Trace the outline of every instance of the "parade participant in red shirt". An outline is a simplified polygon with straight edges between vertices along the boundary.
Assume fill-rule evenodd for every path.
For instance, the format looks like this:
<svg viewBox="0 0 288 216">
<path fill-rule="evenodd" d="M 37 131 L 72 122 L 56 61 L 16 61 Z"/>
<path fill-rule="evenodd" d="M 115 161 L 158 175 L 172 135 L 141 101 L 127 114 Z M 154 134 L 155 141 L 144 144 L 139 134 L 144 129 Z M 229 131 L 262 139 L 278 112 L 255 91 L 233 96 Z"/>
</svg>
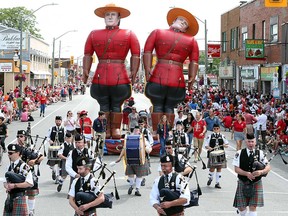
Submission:
<svg viewBox="0 0 288 216">
<path fill-rule="evenodd" d="M 196 119 L 192 121 L 191 127 L 188 129 L 187 134 L 191 131 L 193 131 L 193 138 L 194 148 L 197 148 L 199 152 L 195 151 L 194 155 L 195 159 L 194 162 L 196 163 L 198 158 L 198 160 L 200 160 L 199 158 L 201 154 L 202 150 L 202 148 L 206 131 L 206 121 L 202 119 L 201 114 L 202 113 L 197 112 L 196 115 Z"/>
<path fill-rule="evenodd" d="M 87 143 L 89 149 L 90 147 L 90 141 L 92 138 L 92 121 L 88 116 L 87 118 L 87 114 L 88 112 L 84 110 L 80 112 L 80 117 L 79 124 L 80 122 L 81 133 L 84 135 L 85 139 L 86 144 Z"/>
<path fill-rule="evenodd" d="M 230 113 L 228 111 L 227 114 L 222 120 L 221 126 L 222 125 L 224 128 L 226 132 L 226 128 L 230 129 L 229 130 L 229 132 L 232 126 L 233 118 L 232 118 Z"/>
<path fill-rule="evenodd" d="M 242 145 L 242 141 L 245 140 L 246 135 L 247 131 L 246 124 L 244 117 L 243 118 L 242 114 L 237 114 L 236 117 L 236 121 L 233 122 L 232 128 L 231 139 L 233 139 L 233 135 L 234 135 L 234 139 L 236 142 L 237 147 L 237 151 L 240 150 L 241 150 Z"/>
<path fill-rule="evenodd" d="M 281 131 L 285 131 L 287 126 L 284 119 L 282 118 L 283 119 L 279 119 L 277 123 L 276 129 L 275 130 L 278 135 L 282 134 L 281 133 Z"/>
<path fill-rule="evenodd" d="M 47 104 L 47 99 L 45 95 L 45 94 L 42 93 L 40 97 L 40 118 L 43 114 L 43 118 L 45 114 L 46 102 Z"/>
<path fill-rule="evenodd" d="M 97 8 L 95 11 L 96 16 L 100 17 L 105 19 L 106 27 L 105 29 L 95 30 L 90 33 L 88 37 L 85 45 L 83 63 L 83 80 L 85 84 L 88 78 L 92 62 L 92 56 L 94 51 L 99 59 L 99 63 L 95 72 L 90 91 L 93 98 L 97 100 L 100 105 L 100 110 L 104 111 L 108 122 L 107 126 L 106 137 L 109 138 L 111 133 L 112 138 L 119 139 L 121 136 L 119 128 L 120 128 L 122 119 L 121 106 L 125 100 L 131 96 L 131 82 L 133 86 L 140 63 L 140 46 L 136 35 L 130 30 L 119 28 L 120 22 L 120 18 L 124 18 L 130 16 L 130 11 L 124 8 L 119 7 L 114 4 L 109 4 L 104 7 Z M 131 80 L 130 82 L 125 64 L 125 60 L 129 50 L 130 50 L 132 56 L 130 59 Z"/>
<path fill-rule="evenodd" d="M 185 99 L 185 80 L 183 74 L 183 63 L 188 57 L 189 61 L 188 78 L 189 76 L 188 86 L 188 90 L 190 90 L 194 82 L 198 70 L 199 50 L 197 42 L 194 37 L 198 31 L 198 23 L 194 16 L 186 10 L 179 8 L 172 8 L 167 15 L 167 21 L 170 28 L 168 29 L 156 29 L 150 34 L 146 42 L 144 49 L 143 64 L 144 62 L 145 74 L 147 83 L 145 89 L 145 93 L 153 105 L 152 122 L 154 132 L 157 128 L 157 124 L 162 115 L 165 114 L 170 122 L 174 122 L 174 107 Z M 157 58 L 157 62 L 153 71 L 151 70 L 152 66 L 152 53 L 155 48 Z"/>
</svg>

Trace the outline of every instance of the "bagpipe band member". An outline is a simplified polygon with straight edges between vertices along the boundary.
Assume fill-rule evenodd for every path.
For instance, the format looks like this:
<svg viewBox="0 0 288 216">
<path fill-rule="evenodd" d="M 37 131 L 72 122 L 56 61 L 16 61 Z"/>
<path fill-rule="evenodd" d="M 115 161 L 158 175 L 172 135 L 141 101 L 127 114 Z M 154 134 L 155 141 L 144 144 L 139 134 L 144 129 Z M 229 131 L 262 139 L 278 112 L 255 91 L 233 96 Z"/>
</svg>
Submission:
<svg viewBox="0 0 288 216">
<path fill-rule="evenodd" d="M 227 166 L 225 154 L 224 153 L 225 161 L 222 165 L 218 166 L 213 166 L 213 164 L 211 164 L 210 155 L 210 153 L 216 150 L 223 150 L 228 147 L 229 143 L 225 136 L 224 135 L 220 133 L 220 128 L 219 124 L 214 124 L 213 127 L 213 133 L 209 135 L 205 140 L 204 138 L 204 145 L 207 150 L 208 163 L 209 173 L 207 185 L 209 186 L 212 183 L 215 170 L 216 168 L 216 181 L 215 188 L 221 189 L 220 183 L 221 175 L 221 170 L 222 168 L 226 168 Z"/>
<path fill-rule="evenodd" d="M 187 133 L 184 132 L 184 127 L 182 121 L 177 121 L 176 124 L 176 129 L 173 133 L 174 141 L 175 146 L 178 151 L 182 153 L 188 153 L 187 150 L 187 149 L 189 146 L 189 139 Z"/>
<path fill-rule="evenodd" d="M 44 158 L 45 157 L 34 148 L 28 147 L 25 146 L 25 141 L 27 138 L 27 134 L 25 130 L 18 130 L 17 133 L 17 141 L 18 145 L 22 147 L 21 155 L 21 159 L 30 166 L 30 169 L 32 173 L 33 181 L 34 184 L 33 187 L 27 189 L 26 192 L 26 196 L 28 196 L 29 216 L 30 216 L 34 215 L 35 209 L 35 201 L 36 203 L 35 197 L 40 194 L 39 193 L 38 177 L 35 170 L 35 165 L 39 165 Z"/>
<path fill-rule="evenodd" d="M 173 155 L 164 155 L 161 159 L 161 167 L 163 174 L 162 176 L 157 178 L 154 182 L 152 189 L 150 193 L 150 203 L 156 210 L 159 215 L 180 216 L 184 215 L 184 205 L 187 205 L 190 201 L 190 195 L 189 186 L 184 188 L 185 181 L 181 175 L 173 172 Z"/>
<path fill-rule="evenodd" d="M 100 193 L 100 188 L 99 181 L 96 180 L 91 172 L 92 165 L 87 157 L 81 157 L 77 160 L 77 164 L 76 162 L 79 177 L 73 180 L 69 193 L 69 203 L 73 208 L 75 211 L 75 215 L 90 215 L 96 216 L 96 206 L 104 202 L 105 198 L 103 193 L 101 191 Z M 79 205 L 75 199 L 75 198 L 79 192 L 91 193 L 91 192 L 95 194 L 95 200 L 92 201 L 88 203 Z"/>
<path fill-rule="evenodd" d="M 74 145 L 72 142 L 73 137 L 71 133 L 70 132 L 66 132 L 65 136 L 65 140 L 58 152 L 58 157 L 61 159 L 60 164 L 60 174 L 58 178 L 58 182 L 57 191 L 60 192 L 62 188 L 64 180 L 65 180 L 68 174 L 65 167 L 66 167 L 66 162 L 69 152 L 73 150 L 74 149 Z"/>
<path fill-rule="evenodd" d="M 245 216 L 247 211 L 247 205 L 249 208 L 249 216 L 257 216 L 256 207 L 264 207 L 264 195 L 262 182 L 261 178 L 266 175 L 271 169 L 267 159 L 264 154 L 262 150 L 256 150 L 256 139 L 254 134 L 247 134 L 246 141 L 246 145 L 247 147 L 241 150 L 238 150 L 234 157 L 233 162 L 234 168 L 235 166 L 235 171 L 238 175 L 238 179 L 236 192 L 233 205 L 234 207 L 238 208 L 241 216 Z M 258 164 L 264 164 L 264 166 L 258 166 Z"/>
<path fill-rule="evenodd" d="M 62 123 L 62 117 L 60 116 L 56 116 L 55 119 L 55 123 L 56 125 L 50 128 L 47 136 L 50 146 L 60 146 L 64 141 L 65 134 L 65 130 L 63 126 L 61 125 Z M 59 175 L 59 166 L 60 160 L 48 160 L 47 163 L 50 167 L 52 170 L 52 179 L 54 180 L 58 180 L 56 179 Z"/>
<path fill-rule="evenodd" d="M 22 148 L 17 144 L 8 144 L 8 156 L 11 163 L 5 175 L 6 179 L 6 182 L 4 182 L 4 186 L 7 192 L 7 198 L 5 204 L 3 215 L 6 216 L 27 216 L 28 214 L 27 202 L 25 194 L 26 189 L 33 186 L 33 181 L 32 174 L 30 168 L 26 163 L 21 160 L 21 152 Z"/>
</svg>

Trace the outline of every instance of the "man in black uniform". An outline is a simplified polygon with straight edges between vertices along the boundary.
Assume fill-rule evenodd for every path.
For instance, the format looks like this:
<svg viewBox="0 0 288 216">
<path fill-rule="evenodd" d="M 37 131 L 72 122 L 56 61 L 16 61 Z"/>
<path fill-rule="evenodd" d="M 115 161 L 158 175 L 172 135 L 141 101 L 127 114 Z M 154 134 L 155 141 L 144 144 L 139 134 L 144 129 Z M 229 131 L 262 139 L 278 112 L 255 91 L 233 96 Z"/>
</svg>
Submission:
<svg viewBox="0 0 288 216">
<path fill-rule="evenodd" d="M 106 135 L 107 120 L 105 116 L 105 112 L 101 111 L 99 111 L 98 114 L 98 118 L 97 118 L 93 121 L 92 132 L 92 139 L 96 141 L 97 142 L 95 148 L 95 153 L 98 153 L 97 157 L 98 156 L 100 156 L 102 160 L 104 153 L 104 147 Z"/>
<path fill-rule="evenodd" d="M 8 156 L 11 163 L 5 175 L 6 179 L 6 182 L 4 182 L 4 186 L 7 192 L 7 198 L 5 204 L 3 215 L 6 216 L 27 216 L 28 214 L 27 202 L 25 194 L 26 189 L 33 186 L 33 181 L 32 174 L 30 168 L 26 163 L 21 160 L 21 152 L 22 148 L 17 144 L 9 144 L 8 147 Z"/>
<path fill-rule="evenodd" d="M 58 178 L 58 182 L 57 191 L 60 192 L 62 188 L 64 180 L 66 179 L 68 172 L 67 174 L 66 167 L 66 162 L 69 152 L 73 150 L 74 149 L 74 145 L 72 142 L 72 138 L 73 140 L 72 134 L 68 132 L 66 132 L 65 139 L 64 143 L 62 144 L 60 149 L 58 152 L 58 157 L 61 159 L 60 164 L 60 174 Z"/>
<path fill-rule="evenodd" d="M 257 216 L 256 207 L 264 207 L 264 200 L 263 187 L 261 178 L 266 175 L 271 169 L 267 159 L 264 154 L 262 150 L 255 150 L 256 140 L 253 134 L 247 134 L 246 143 L 247 147 L 241 150 L 237 151 L 233 160 L 233 164 L 235 168 L 235 171 L 238 175 L 238 183 L 233 206 L 238 208 L 239 212 L 241 216 L 245 216 L 247 211 L 247 205 L 249 208 L 249 216 Z"/>
<path fill-rule="evenodd" d="M 65 127 L 61 126 L 62 122 L 62 117 L 60 116 L 56 116 L 55 119 L 55 124 L 57 124 L 49 129 L 47 137 L 50 144 L 50 146 L 48 150 L 48 159 L 47 163 L 50 167 L 52 170 L 52 179 L 57 181 L 57 177 L 59 176 L 59 170 L 60 158 L 59 160 L 57 156 L 58 154 L 58 150 L 59 150 L 62 143 L 64 143 L 64 137 L 65 133 L 64 128 Z M 51 154 L 53 154 L 53 158 L 51 158 Z M 50 155 L 50 160 L 49 158 Z"/>
<path fill-rule="evenodd" d="M 26 146 L 26 142 L 27 138 L 25 130 L 18 130 L 17 133 L 17 144 L 22 148 L 21 155 L 21 159 L 30 166 L 30 169 L 32 173 L 33 180 L 34 186 L 26 190 L 26 196 L 28 196 L 28 198 L 29 216 L 33 216 L 35 213 L 35 204 L 36 200 L 35 197 L 40 194 L 39 193 L 38 177 L 36 174 L 35 169 L 35 165 L 39 165 L 44 158 L 44 156 L 35 149 L 28 146 Z"/>
<path fill-rule="evenodd" d="M 189 139 L 187 133 L 184 132 L 184 127 L 182 121 L 177 121 L 176 124 L 176 129 L 177 130 L 173 131 L 173 135 L 175 147 L 178 153 L 180 153 L 186 156 L 187 156 L 189 144 Z"/>
</svg>

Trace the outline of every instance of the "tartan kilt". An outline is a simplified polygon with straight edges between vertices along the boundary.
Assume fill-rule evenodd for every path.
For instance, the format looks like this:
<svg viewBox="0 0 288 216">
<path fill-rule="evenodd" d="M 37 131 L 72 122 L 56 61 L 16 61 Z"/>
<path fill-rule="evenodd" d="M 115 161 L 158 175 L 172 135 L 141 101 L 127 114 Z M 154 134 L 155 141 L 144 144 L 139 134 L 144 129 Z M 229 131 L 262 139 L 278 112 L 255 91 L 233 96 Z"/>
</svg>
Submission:
<svg viewBox="0 0 288 216">
<path fill-rule="evenodd" d="M 126 168 L 125 175 L 134 175 L 134 174 L 138 177 L 147 176 L 152 173 L 151 172 L 149 166 L 146 160 L 145 161 L 144 165 L 134 165 L 136 164 L 131 165 L 127 165 Z"/>
<path fill-rule="evenodd" d="M 27 189 L 25 192 L 25 196 L 31 197 L 39 195 L 39 188 L 35 189 Z"/>
<path fill-rule="evenodd" d="M 264 198 L 263 189 L 262 180 L 260 180 L 254 183 L 254 195 L 250 198 L 246 198 L 243 193 L 243 188 L 244 184 L 245 183 L 240 180 L 238 180 L 238 183 L 236 192 L 234 200 L 233 207 L 239 208 L 243 207 L 252 206 L 263 207 L 264 205 Z"/>
<path fill-rule="evenodd" d="M 4 206 L 3 216 L 28 216 L 28 208 L 27 203 L 26 196 L 21 196 L 14 199 L 13 200 L 13 211 L 8 213 Z"/>
<path fill-rule="evenodd" d="M 97 216 L 96 211 L 96 207 L 95 209 L 87 211 L 84 212 L 84 216 Z M 74 216 L 78 216 L 78 214 L 76 214 L 76 211 L 74 215 Z"/>
</svg>

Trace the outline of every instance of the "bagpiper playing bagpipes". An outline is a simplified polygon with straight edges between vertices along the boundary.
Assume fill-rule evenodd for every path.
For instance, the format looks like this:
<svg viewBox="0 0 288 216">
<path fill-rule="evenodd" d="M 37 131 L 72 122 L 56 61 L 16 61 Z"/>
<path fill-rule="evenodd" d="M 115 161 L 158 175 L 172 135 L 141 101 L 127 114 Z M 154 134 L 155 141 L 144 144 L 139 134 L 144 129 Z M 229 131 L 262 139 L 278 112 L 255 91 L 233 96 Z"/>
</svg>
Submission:
<svg viewBox="0 0 288 216">
<path fill-rule="evenodd" d="M 38 150 L 36 149 L 36 145 L 39 137 L 37 134 L 35 137 L 35 143 L 33 140 L 31 133 L 31 126 L 29 122 L 28 125 L 26 132 L 25 130 L 18 130 L 17 133 L 17 144 L 22 148 L 21 153 L 21 159 L 30 166 L 31 174 L 32 172 L 33 182 L 33 187 L 27 189 L 25 194 L 28 198 L 29 214 L 29 216 L 33 216 L 35 212 L 35 204 L 36 200 L 35 198 L 39 193 L 38 176 L 40 176 L 40 173 L 39 166 L 44 157 L 40 152 L 40 148 L 44 145 L 42 144 Z M 36 171 L 36 165 L 38 165 L 38 170 L 36 174 Z M 44 143 L 46 139 L 47 138 L 43 138 L 43 144 Z"/>
<path fill-rule="evenodd" d="M 116 199 L 119 199 L 118 191 L 117 190 L 115 180 L 115 170 L 113 172 L 106 167 L 106 164 L 101 165 L 102 168 L 97 179 L 94 176 L 94 171 L 91 173 L 93 165 L 90 160 L 86 157 L 80 157 L 76 162 L 79 178 L 74 179 L 71 186 L 69 193 L 69 204 L 73 207 L 75 211 L 75 215 L 96 215 L 96 208 L 112 208 L 114 194 L 112 193 L 108 194 L 104 194 L 103 191 L 104 188 L 113 177 L 115 189 Z M 105 169 L 110 172 L 110 176 L 106 180 L 102 187 L 100 185 L 99 180 L 101 176 L 105 179 Z"/>
<path fill-rule="evenodd" d="M 60 158 L 58 156 L 58 152 L 61 147 L 61 144 L 64 143 L 64 137 L 65 133 L 64 128 L 65 127 L 61 126 L 62 122 L 62 117 L 60 116 L 56 116 L 55 119 L 55 124 L 57 124 L 49 129 L 47 137 L 50 145 L 48 148 L 48 158 L 47 165 L 49 165 L 52 170 L 52 179 L 57 181 L 57 179 L 56 179 L 59 175 Z"/>
<path fill-rule="evenodd" d="M 4 182 L 4 186 L 7 192 L 7 197 L 5 203 L 3 215 L 6 216 L 13 216 L 17 215 L 21 216 L 28 215 L 27 201 L 25 194 L 26 189 L 33 186 L 33 182 L 32 173 L 29 166 L 21 160 L 21 151 L 22 149 L 20 145 L 16 144 L 8 144 L 8 156 L 11 163 L 6 173 L 5 174 L 6 182 Z"/>
</svg>

